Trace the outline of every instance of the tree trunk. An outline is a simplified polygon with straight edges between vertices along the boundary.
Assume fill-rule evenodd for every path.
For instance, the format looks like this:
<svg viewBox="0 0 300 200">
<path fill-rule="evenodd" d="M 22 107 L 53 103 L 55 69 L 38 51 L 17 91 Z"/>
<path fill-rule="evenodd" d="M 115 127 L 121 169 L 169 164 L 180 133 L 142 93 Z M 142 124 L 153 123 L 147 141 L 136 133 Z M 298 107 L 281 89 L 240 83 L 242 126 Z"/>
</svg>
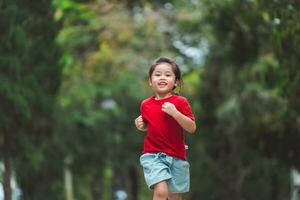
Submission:
<svg viewBox="0 0 300 200">
<path fill-rule="evenodd" d="M 5 131 L 4 136 L 4 165 L 5 169 L 4 174 L 4 200 L 12 200 L 12 196 L 11 181 L 12 168 L 11 159 L 11 147 L 12 141 L 10 133 L 7 131 Z"/>
<path fill-rule="evenodd" d="M 269 199 L 274 200 L 278 200 L 279 198 L 279 194 L 278 189 L 279 191 L 279 186 L 277 174 L 273 172 L 272 174 L 271 185 L 272 183 L 271 198 Z"/>
<path fill-rule="evenodd" d="M 129 170 L 129 174 L 131 183 L 131 196 L 132 200 L 138 200 L 138 184 L 139 186 L 138 182 L 139 180 L 138 178 L 138 174 L 136 168 L 133 166 L 131 166 Z"/>
<path fill-rule="evenodd" d="M 101 200 L 102 198 L 102 196 L 101 191 L 102 193 L 101 179 L 99 174 L 97 174 L 92 178 L 91 187 L 91 194 L 92 200 Z"/>
<path fill-rule="evenodd" d="M 73 189 L 72 173 L 68 165 L 66 164 L 64 171 L 65 183 L 66 200 L 74 200 Z"/>
</svg>

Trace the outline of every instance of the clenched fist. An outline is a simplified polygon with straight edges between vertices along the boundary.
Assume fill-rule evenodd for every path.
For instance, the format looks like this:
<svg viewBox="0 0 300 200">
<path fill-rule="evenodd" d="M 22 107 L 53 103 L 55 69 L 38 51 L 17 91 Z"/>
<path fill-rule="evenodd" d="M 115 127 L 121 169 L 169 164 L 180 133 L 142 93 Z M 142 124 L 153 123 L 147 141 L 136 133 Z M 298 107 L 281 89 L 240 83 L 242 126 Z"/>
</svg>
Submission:
<svg viewBox="0 0 300 200">
<path fill-rule="evenodd" d="M 169 102 L 165 102 L 162 106 L 162 111 L 168 114 L 173 117 L 175 117 L 178 113 L 179 112 L 176 108 L 175 105 Z"/>
<path fill-rule="evenodd" d="M 143 120 L 141 115 L 139 116 L 135 119 L 135 124 L 138 130 L 143 131 L 147 131 L 147 127 L 144 121 Z"/>
</svg>

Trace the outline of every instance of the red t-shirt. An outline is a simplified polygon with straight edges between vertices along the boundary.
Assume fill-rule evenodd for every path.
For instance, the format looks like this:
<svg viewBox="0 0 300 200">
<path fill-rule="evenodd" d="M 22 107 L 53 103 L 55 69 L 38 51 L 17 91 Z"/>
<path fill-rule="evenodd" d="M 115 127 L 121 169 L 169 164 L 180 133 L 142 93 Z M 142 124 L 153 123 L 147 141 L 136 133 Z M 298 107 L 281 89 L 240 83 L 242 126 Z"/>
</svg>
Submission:
<svg viewBox="0 0 300 200">
<path fill-rule="evenodd" d="M 144 148 L 143 153 L 154 153 L 163 152 L 171 156 L 173 156 L 186 161 L 186 155 L 185 144 L 184 140 L 183 129 L 174 118 L 169 115 L 161 110 L 162 105 L 167 102 L 174 104 L 178 111 L 190 118 L 190 119 L 195 120 L 194 115 L 188 102 L 184 96 L 173 95 L 167 98 L 156 100 L 154 96 L 148 98 L 142 101 L 140 111 L 141 109 L 141 114 L 144 121 L 147 125 L 147 129 L 148 129 L 146 137 L 144 139 Z"/>
</svg>

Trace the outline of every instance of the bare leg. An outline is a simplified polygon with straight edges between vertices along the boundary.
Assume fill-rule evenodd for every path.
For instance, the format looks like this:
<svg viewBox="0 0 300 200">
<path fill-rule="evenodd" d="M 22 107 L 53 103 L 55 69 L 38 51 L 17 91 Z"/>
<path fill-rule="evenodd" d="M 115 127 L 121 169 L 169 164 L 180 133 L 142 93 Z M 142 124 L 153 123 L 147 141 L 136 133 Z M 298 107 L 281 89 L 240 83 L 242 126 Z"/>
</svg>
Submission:
<svg viewBox="0 0 300 200">
<path fill-rule="evenodd" d="M 168 196 L 168 185 L 167 181 L 163 181 L 161 182 L 160 182 L 154 185 L 154 189 L 153 200 L 167 200 Z"/>
<path fill-rule="evenodd" d="M 168 200 L 182 200 L 182 195 L 179 193 L 170 193 L 168 197 Z"/>
</svg>

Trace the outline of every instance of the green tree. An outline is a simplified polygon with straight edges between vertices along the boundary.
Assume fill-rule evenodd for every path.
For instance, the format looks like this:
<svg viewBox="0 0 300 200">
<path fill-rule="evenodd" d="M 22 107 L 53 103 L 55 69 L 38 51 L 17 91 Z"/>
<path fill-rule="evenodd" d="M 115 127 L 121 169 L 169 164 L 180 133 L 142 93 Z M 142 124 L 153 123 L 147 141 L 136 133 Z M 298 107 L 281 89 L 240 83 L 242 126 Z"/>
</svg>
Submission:
<svg viewBox="0 0 300 200">
<path fill-rule="evenodd" d="M 43 192 L 37 183 L 52 176 L 50 174 L 45 175 L 45 171 L 41 166 L 47 166 L 49 160 L 45 159 L 47 145 L 51 145 L 48 140 L 51 134 L 52 118 L 51 112 L 54 102 L 55 95 L 60 83 L 60 68 L 58 61 L 60 52 L 58 47 L 55 43 L 55 39 L 58 27 L 53 18 L 53 9 L 50 1 L 1 1 L 0 24 L 1 28 L 0 39 L 0 64 L 1 68 L 0 83 L 0 119 L 1 133 L 0 138 L 2 151 L 1 158 L 4 162 L 5 168 L 4 182 L 5 200 L 11 200 L 10 180 L 12 171 L 16 171 L 17 179 L 20 184 L 24 198 L 30 198 L 33 192 L 37 196 Z"/>
<path fill-rule="evenodd" d="M 197 178 L 192 179 L 192 185 L 199 185 L 197 190 L 192 190 L 191 199 L 199 197 L 207 199 L 279 199 L 286 198 L 289 194 L 289 167 L 298 164 L 296 141 L 299 141 L 298 124 L 295 119 L 297 115 L 294 111 L 298 104 L 288 98 L 285 92 L 291 90 L 294 99 L 297 93 L 294 84 L 299 84 L 294 64 L 298 58 L 296 48 L 299 37 L 295 30 L 299 27 L 299 15 L 294 9 L 298 8 L 296 3 L 279 2 L 275 4 L 265 1 L 235 1 L 202 1 L 195 5 L 202 11 L 198 21 L 199 32 L 192 32 L 191 28 L 197 21 L 185 21 L 183 28 L 191 34 L 193 43 L 202 37 L 208 41 L 209 49 L 200 79 L 199 92 L 199 99 L 201 106 L 200 131 L 203 137 L 198 141 L 192 141 L 196 149 L 191 152 L 192 160 L 200 157 L 201 161 L 192 163 L 192 170 Z M 287 37 L 294 43 L 286 43 Z M 288 44 L 287 48 L 282 48 L 284 43 Z M 292 110 L 289 105 L 294 105 Z M 283 51 L 286 56 L 282 56 Z"/>
<path fill-rule="evenodd" d="M 278 151 L 275 152 L 275 155 L 288 164 L 295 167 L 300 170 L 299 151 L 297 141 L 300 140 L 299 124 L 300 108 L 299 98 L 300 100 L 300 91 L 298 86 L 300 82 L 300 74 L 298 64 L 300 60 L 300 38 L 299 34 L 300 28 L 300 15 L 298 11 L 300 7 L 299 3 L 296 1 L 281 1 L 271 6 L 268 1 L 263 1 L 264 5 L 269 11 L 274 27 L 272 33 L 272 37 L 274 52 L 278 61 L 279 69 L 273 72 L 276 82 L 273 79 L 273 84 L 278 88 L 278 92 L 281 98 L 285 101 L 286 105 L 285 110 L 281 113 L 281 122 L 283 123 L 283 127 L 279 132 L 276 138 L 274 138 L 274 143 Z"/>
</svg>

